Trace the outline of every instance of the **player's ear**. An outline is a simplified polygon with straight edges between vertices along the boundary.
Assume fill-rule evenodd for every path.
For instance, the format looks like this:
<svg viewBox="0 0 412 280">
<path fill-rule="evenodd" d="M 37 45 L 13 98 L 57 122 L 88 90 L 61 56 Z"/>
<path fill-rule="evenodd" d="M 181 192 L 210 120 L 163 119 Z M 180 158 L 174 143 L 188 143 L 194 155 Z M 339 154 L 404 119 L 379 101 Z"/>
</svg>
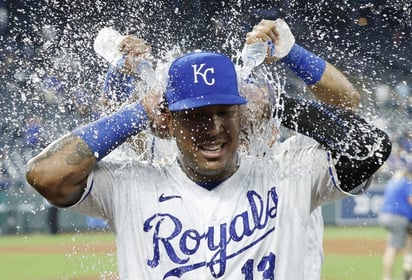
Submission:
<svg viewBox="0 0 412 280">
<path fill-rule="evenodd" d="M 169 133 L 170 129 L 169 130 L 170 116 L 170 112 L 167 107 L 167 104 L 163 101 L 159 101 L 159 95 L 155 93 L 151 93 L 153 94 L 148 94 L 143 98 L 142 103 L 145 109 L 147 114 L 150 121 L 150 125 L 151 133 L 156 136 L 160 138 L 165 139 L 170 137 Z"/>
<path fill-rule="evenodd" d="M 162 105 L 161 105 L 157 108 L 156 113 L 157 117 L 156 118 L 157 121 L 154 125 L 156 126 L 154 134 L 160 138 L 165 139 L 170 138 L 172 134 L 171 133 L 171 114 L 167 107 L 162 107 Z"/>
<path fill-rule="evenodd" d="M 173 126 L 174 124 L 172 114 L 168 107 L 168 104 L 164 96 L 163 99 L 158 105 L 157 110 L 159 117 L 160 115 L 161 123 L 161 127 L 162 127 L 161 131 L 163 135 L 159 136 L 162 138 L 167 138 L 174 137 L 174 131 Z"/>
<path fill-rule="evenodd" d="M 165 118 L 167 126 L 168 134 L 169 137 L 174 137 L 174 133 L 173 124 L 172 116 L 171 112 L 167 109 L 165 113 Z"/>
</svg>

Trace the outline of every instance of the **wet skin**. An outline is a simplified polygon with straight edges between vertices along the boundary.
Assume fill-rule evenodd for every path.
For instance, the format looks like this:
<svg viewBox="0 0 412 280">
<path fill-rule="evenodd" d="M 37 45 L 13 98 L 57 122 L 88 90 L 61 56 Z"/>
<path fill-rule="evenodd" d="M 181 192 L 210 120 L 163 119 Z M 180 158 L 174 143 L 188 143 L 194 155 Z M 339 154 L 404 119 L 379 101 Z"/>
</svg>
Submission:
<svg viewBox="0 0 412 280">
<path fill-rule="evenodd" d="M 213 182 L 223 180 L 232 175 L 237 170 L 236 155 L 239 144 L 240 124 L 240 110 L 239 105 L 215 105 L 192 109 L 172 112 L 171 119 L 172 133 L 176 140 L 177 146 L 179 150 L 179 161 L 185 173 L 195 182 Z"/>
</svg>

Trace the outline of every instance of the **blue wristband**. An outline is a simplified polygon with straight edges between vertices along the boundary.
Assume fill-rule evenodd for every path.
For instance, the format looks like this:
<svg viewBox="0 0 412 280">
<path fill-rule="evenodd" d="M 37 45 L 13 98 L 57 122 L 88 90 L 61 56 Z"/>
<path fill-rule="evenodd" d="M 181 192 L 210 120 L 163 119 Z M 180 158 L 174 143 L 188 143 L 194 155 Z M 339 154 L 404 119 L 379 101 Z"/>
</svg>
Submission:
<svg viewBox="0 0 412 280">
<path fill-rule="evenodd" d="M 118 102 L 123 102 L 130 98 L 134 90 L 135 76 L 126 74 L 119 70 L 119 68 L 123 67 L 125 62 L 125 58 L 123 57 L 117 62 L 116 66 L 110 66 L 106 74 L 106 75 L 103 87 L 103 91 L 106 97 L 110 100 Z"/>
<path fill-rule="evenodd" d="M 101 159 L 117 147 L 126 141 L 128 137 L 135 135 L 147 127 L 148 121 L 148 117 L 143 106 L 139 103 L 134 103 L 109 116 L 100 119 L 96 121 L 74 130 L 72 134 L 80 137 L 88 146 L 94 154 L 98 161 Z"/>
<path fill-rule="evenodd" d="M 320 81 L 325 70 L 326 66 L 326 61 L 313 53 L 296 44 L 295 43 L 288 55 L 280 60 L 281 62 L 286 64 L 290 70 L 298 76 L 308 85 L 313 85 Z"/>
</svg>

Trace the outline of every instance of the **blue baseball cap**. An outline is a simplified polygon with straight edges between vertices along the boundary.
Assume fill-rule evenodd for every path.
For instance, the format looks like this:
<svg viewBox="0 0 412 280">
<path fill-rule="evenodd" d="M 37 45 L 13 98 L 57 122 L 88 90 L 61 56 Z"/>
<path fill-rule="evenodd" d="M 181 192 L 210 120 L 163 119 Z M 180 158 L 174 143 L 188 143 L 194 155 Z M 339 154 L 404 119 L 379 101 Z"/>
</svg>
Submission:
<svg viewBox="0 0 412 280">
<path fill-rule="evenodd" d="M 202 52 L 195 52 L 182 56 L 174 61 L 169 68 L 168 81 L 165 94 L 166 100 L 170 111 L 175 111 L 214 105 L 238 105 L 247 103 L 247 100 L 239 95 L 237 76 L 233 62 L 226 56 L 218 53 Z"/>
</svg>

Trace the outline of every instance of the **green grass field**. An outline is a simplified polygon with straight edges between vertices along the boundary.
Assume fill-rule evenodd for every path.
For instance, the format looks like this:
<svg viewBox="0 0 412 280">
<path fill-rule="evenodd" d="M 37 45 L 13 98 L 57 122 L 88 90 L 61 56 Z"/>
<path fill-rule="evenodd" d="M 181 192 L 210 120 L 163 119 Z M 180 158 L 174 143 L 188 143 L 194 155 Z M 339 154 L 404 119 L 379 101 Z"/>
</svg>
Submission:
<svg viewBox="0 0 412 280">
<path fill-rule="evenodd" d="M 382 280 L 382 256 L 384 244 L 386 242 L 387 232 L 382 227 L 325 227 L 324 240 L 333 240 L 337 242 L 345 240 L 354 239 L 358 240 L 356 244 L 360 244 L 361 247 L 363 242 L 367 244 L 380 244 L 382 249 L 378 250 L 376 247 L 371 247 L 369 252 L 365 254 L 332 254 L 325 251 L 325 258 L 322 273 L 322 279 L 331 280 Z M 395 266 L 394 275 L 394 280 L 403 280 L 402 275 L 402 260 L 401 256 L 398 256 Z M 368 249 L 368 248 L 358 248 L 364 250 Z M 351 249 L 356 250 L 356 248 Z"/>
<path fill-rule="evenodd" d="M 49 235 L 7 236 L 0 236 L 0 249 L 1 279 L 16 280 L 46 280 L 69 279 L 115 279 L 111 275 L 117 271 L 116 258 L 114 252 L 102 252 L 97 248 L 113 246 L 114 240 L 112 235 L 99 233 L 91 234 L 76 234 Z M 104 274 L 106 278 L 99 276 Z"/>
<path fill-rule="evenodd" d="M 43 280 L 74 279 L 78 280 L 87 279 L 113 279 L 116 272 L 116 257 L 113 250 L 114 242 L 112 235 L 103 233 L 85 233 L 81 234 L 70 233 L 53 236 L 47 235 L 7 236 L 0 236 L 0 248 L 1 278 L 11 280 Z M 330 254 L 326 252 L 322 279 L 331 280 L 376 280 L 381 280 L 381 252 L 375 252 L 371 247 L 371 252 L 367 254 Z M 382 242 L 386 239 L 386 233 L 384 229 L 375 227 L 326 227 L 324 239 L 336 241 L 357 238 L 362 245 L 362 240 Z M 401 258 L 398 257 L 396 269 L 396 279 L 401 279 Z"/>
</svg>

